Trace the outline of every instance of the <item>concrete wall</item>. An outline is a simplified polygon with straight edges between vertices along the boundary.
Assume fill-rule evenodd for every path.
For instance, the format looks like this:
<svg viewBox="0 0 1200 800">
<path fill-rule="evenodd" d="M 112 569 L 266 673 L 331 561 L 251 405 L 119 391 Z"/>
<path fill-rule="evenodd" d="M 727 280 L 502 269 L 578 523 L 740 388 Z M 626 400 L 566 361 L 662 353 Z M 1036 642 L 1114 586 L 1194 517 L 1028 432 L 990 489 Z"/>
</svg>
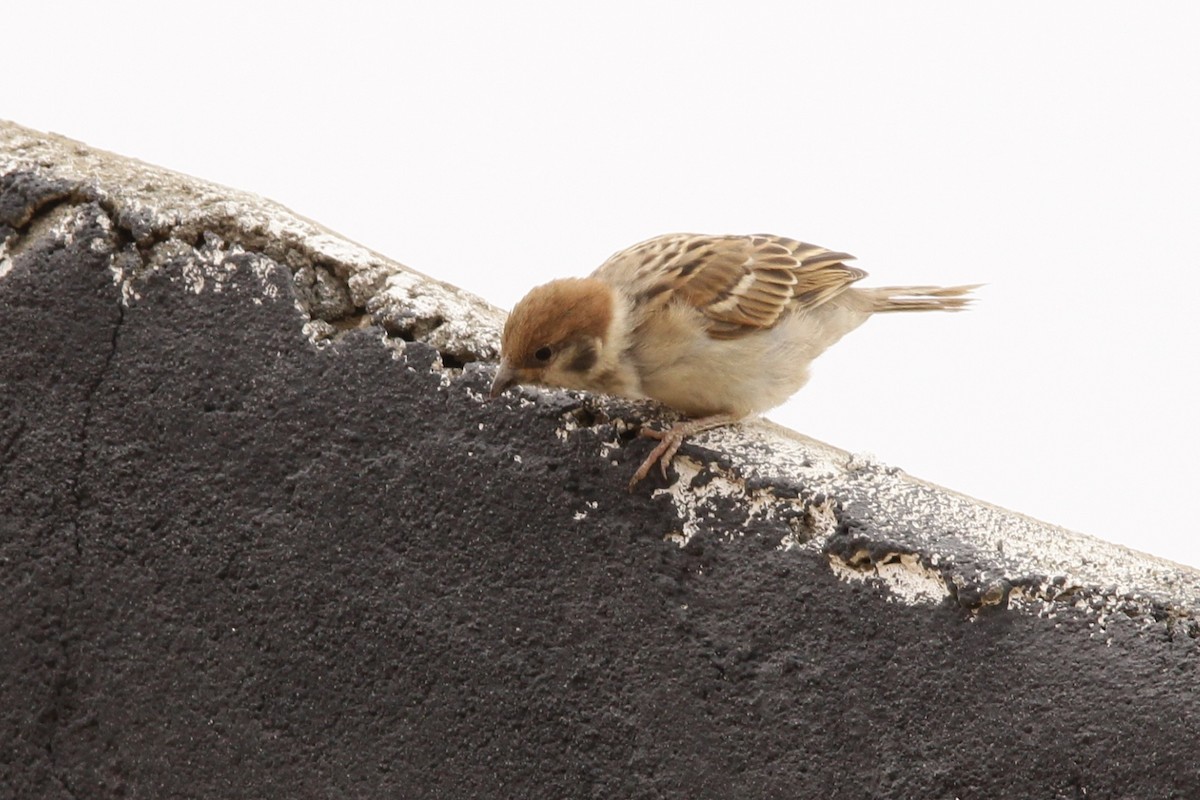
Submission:
<svg viewBox="0 0 1200 800">
<path fill-rule="evenodd" d="M 1003 511 L 764 423 L 710 433 L 685 446 L 669 483 L 656 476 L 631 494 L 625 482 L 652 444 L 633 435 L 653 408 L 570 393 L 532 391 L 484 401 L 502 314 L 460 290 L 423 277 L 264 200 L 0 122 L 0 798 L 308 797 L 702 797 L 1143 798 L 1200 796 L 1199 575 L 1194 571 Z"/>
</svg>

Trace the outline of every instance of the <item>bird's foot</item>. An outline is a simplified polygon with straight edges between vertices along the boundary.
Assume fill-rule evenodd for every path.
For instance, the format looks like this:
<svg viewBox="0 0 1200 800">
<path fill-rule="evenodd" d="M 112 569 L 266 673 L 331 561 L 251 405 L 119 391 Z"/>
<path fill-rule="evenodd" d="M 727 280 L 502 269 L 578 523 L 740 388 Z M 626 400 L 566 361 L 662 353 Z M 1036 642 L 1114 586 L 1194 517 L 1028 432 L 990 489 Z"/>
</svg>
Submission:
<svg viewBox="0 0 1200 800">
<path fill-rule="evenodd" d="M 667 469 L 686 437 L 707 430 L 733 422 L 737 418 L 727 415 L 718 415 L 700 419 L 676 423 L 666 430 L 659 430 L 643 426 L 640 430 L 640 436 L 659 440 L 659 444 L 653 449 L 634 474 L 628 485 L 630 492 L 643 479 L 648 475 L 654 464 L 658 463 L 664 479 L 668 478 Z"/>
<path fill-rule="evenodd" d="M 640 435 L 644 437 L 658 439 L 659 443 L 642 463 L 632 477 L 628 487 L 632 491 L 636 484 L 646 477 L 656 462 L 659 464 L 663 478 L 667 478 L 667 469 L 675 454 L 678 450 L 687 434 L 679 430 L 681 425 L 677 424 L 666 430 L 658 430 L 646 427 L 640 428 Z"/>
</svg>

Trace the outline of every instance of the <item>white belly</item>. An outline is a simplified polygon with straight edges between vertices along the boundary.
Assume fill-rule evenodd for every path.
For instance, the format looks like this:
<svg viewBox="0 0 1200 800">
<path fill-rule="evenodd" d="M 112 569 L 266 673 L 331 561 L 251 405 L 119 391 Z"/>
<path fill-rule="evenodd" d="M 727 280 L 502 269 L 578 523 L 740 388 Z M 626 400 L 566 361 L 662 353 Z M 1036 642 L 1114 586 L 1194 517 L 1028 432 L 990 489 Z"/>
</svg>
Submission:
<svg viewBox="0 0 1200 800">
<path fill-rule="evenodd" d="M 865 321 L 869 314 L 843 306 L 833 301 L 811 311 L 784 315 L 775 326 L 733 339 L 717 340 L 696 332 L 694 310 L 669 308 L 645 323 L 652 329 L 644 339 L 656 344 L 634 351 L 644 394 L 693 417 L 727 413 L 739 417 L 762 412 L 783 403 L 807 382 L 810 362 L 842 336 Z"/>
</svg>

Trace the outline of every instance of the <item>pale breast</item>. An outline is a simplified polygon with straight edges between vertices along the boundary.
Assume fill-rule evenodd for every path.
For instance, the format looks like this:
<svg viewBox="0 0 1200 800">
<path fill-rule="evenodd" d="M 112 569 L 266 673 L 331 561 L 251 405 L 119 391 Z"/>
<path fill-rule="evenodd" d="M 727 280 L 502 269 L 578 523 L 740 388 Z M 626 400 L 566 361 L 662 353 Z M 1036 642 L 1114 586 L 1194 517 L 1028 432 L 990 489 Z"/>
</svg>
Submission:
<svg viewBox="0 0 1200 800">
<path fill-rule="evenodd" d="M 740 417 L 762 412 L 783 403 L 807 382 L 810 362 L 845 334 L 863 322 L 868 314 L 835 300 L 814 309 L 786 314 L 771 328 L 751 332 L 733 339 L 713 339 L 704 334 L 695 309 L 673 305 L 647 318 L 638 341 L 648 343 L 632 352 L 645 394 L 690 416 L 729 414 Z"/>
</svg>

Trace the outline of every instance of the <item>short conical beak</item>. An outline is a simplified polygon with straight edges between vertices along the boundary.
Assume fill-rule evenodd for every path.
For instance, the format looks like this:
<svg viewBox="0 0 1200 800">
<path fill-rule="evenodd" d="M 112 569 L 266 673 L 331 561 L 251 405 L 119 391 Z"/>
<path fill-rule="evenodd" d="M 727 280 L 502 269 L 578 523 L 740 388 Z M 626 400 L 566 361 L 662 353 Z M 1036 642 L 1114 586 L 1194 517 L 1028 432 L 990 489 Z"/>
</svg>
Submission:
<svg viewBox="0 0 1200 800">
<path fill-rule="evenodd" d="M 505 362 L 501 362 L 498 368 L 490 390 L 490 397 L 494 399 L 519 382 L 517 373 Z"/>
</svg>

